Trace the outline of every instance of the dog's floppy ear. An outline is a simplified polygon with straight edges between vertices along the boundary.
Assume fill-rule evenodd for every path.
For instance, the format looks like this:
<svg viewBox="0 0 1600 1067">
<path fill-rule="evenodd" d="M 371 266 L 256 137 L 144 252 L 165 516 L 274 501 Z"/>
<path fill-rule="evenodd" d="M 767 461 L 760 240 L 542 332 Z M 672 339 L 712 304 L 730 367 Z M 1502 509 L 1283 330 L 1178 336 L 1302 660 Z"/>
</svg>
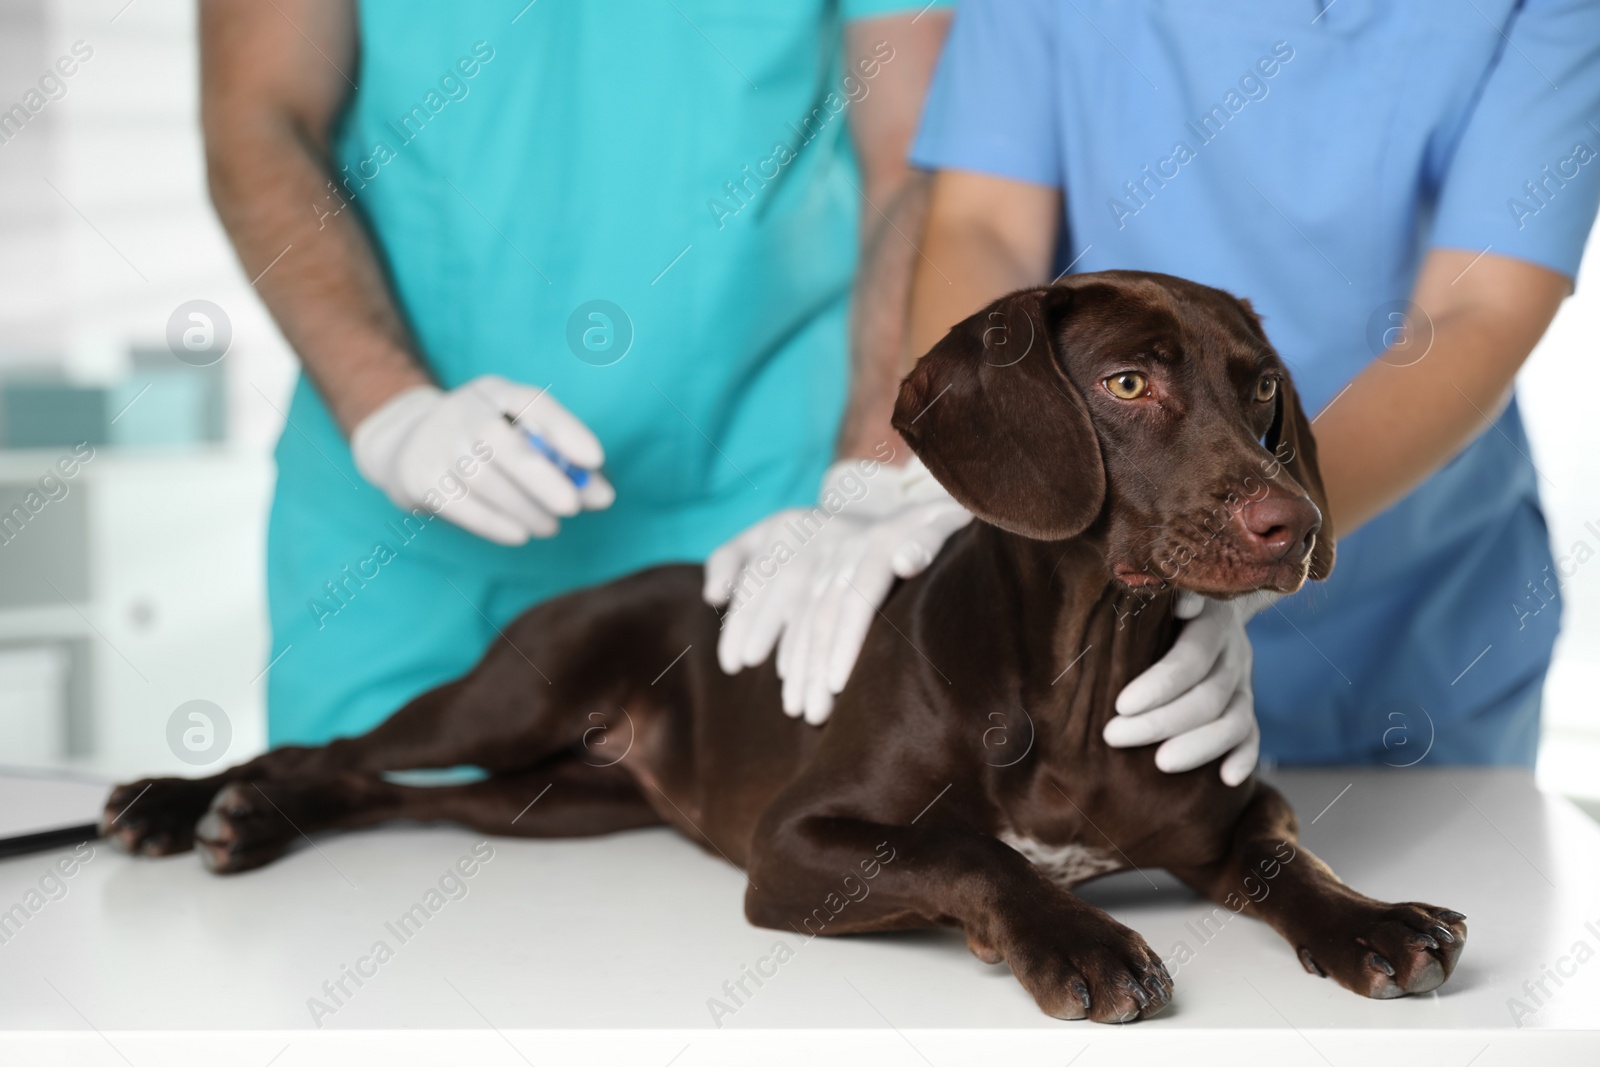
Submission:
<svg viewBox="0 0 1600 1067">
<path fill-rule="evenodd" d="M 1280 382 L 1274 420 L 1263 443 L 1289 476 L 1307 492 L 1322 514 L 1322 524 L 1315 538 L 1308 576 L 1310 580 L 1322 581 L 1329 576 L 1335 562 L 1335 538 L 1326 494 L 1317 460 L 1315 437 L 1292 383 L 1286 375 Z"/>
<path fill-rule="evenodd" d="M 1099 445 L 1085 401 L 1067 375 L 1058 347 L 1061 328 L 1075 295 L 1063 288 L 1038 288 L 1009 295 L 957 325 L 923 357 L 901 386 L 892 424 L 938 480 L 962 504 L 980 518 L 1008 531 L 1044 541 L 1074 537 L 1095 521 L 1105 503 L 1106 481 Z"/>
</svg>

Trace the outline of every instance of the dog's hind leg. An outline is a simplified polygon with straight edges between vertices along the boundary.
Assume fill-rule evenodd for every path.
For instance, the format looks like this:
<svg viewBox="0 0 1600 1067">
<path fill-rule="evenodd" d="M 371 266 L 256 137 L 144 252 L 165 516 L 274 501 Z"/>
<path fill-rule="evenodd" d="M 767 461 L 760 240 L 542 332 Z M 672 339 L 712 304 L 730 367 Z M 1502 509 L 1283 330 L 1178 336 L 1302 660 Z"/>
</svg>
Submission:
<svg viewBox="0 0 1600 1067">
<path fill-rule="evenodd" d="M 592 731 L 603 739 L 611 720 L 602 712 L 545 716 L 541 711 L 549 696 L 535 689 L 521 698 L 521 710 L 493 707 L 506 688 L 487 662 L 478 672 L 419 696 L 369 733 L 318 747 L 291 746 L 277 749 L 216 775 L 198 779 L 164 778 L 136 781 L 113 789 L 106 803 L 100 829 L 119 848 L 142 855 L 168 855 L 194 847 L 197 822 L 227 794 L 229 810 L 241 810 L 276 794 L 260 786 L 278 781 L 303 798 L 289 818 L 307 830 L 359 825 L 400 817 L 431 818 L 402 807 L 459 797 L 462 812 L 493 790 L 466 786 L 460 794 L 442 786 L 415 790 L 417 797 L 382 777 L 384 772 L 465 765 L 487 766 L 494 773 L 488 782 L 512 781 L 520 770 L 535 768 L 570 748 L 581 747 Z M 326 805 L 326 818 L 312 814 L 305 805 Z M 435 817 L 472 822 L 446 813 Z M 495 738 L 493 725 L 502 726 L 502 736 Z"/>
<path fill-rule="evenodd" d="M 196 845 L 203 863 L 215 873 L 232 873 L 256 868 L 278 858 L 300 837 L 329 829 L 356 829 L 392 819 L 454 822 L 489 835 L 555 838 L 589 836 L 659 824 L 661 818 L 641 796 L 629 775 L 618 770 L 585 766 L 576 757 L 566 756 L 528 770 L 498 774 L 473 783 L 443 786 L 405 786 L 374 775 L 348 772 L 314 778 L 236 781 L 222 787 L 195 829 Z"/>
<path fill-rule="evenodd" d="M 348 773 L 373 779 L 388 771 L 473 765 L 496 774 L 527 769 L 559 753 L 610 736 L 623 745 L 661 709 L 688 699 L 677 678 L 657 687 L 652 681 L 685 645 L 715 631 L 715 613 L 699 601 L 700 568 L 678 566 L 646 571 L 601 588 L 559 598 L 531 609 L 500 633 L 470 673 L 419 695 L 370 732 L 317 747 L 285 746 L 206 779 L 144 779 L 113 789 L 102 814 L 102 833 L 126 850 L 152 856 L 180 852 L 193 846 L 195 825 L 220 790 L 231 783 L 320 779 Z"/>
<path fill-rule="evenodd" d="M 504 688 L 503 669 L 492 652 L 472 674 L 423 693 L 367 734 L 334 741 L 324 746 L 284 746 L 212 776 L 193 779 L 169 777 L 136 781 L 113 788 L 104 806 L 100 832 L 123 850 L 144 855 L 165 855 L 189 850 L 194 844 L 195 825 L 221 790 L 230 785 L 279 780 L 306 783 L 348 775 L 352 781 L 371 779 L 380 782 L 382 771 L 455 766 L 473 761 L 466 753 L 480 752 L 488 724 L 477 721 L 482 689 Z M 524 700 L 529 714 L 502 739 L 501 759 L 524 758 L 531 765 L 572 740 L 554 732 L 548 744 L 539 744 L 527 727 L 541 718 L 535 713 L 543 695 L 535 691 Z"/>
<path fill-rule="evenodd" d="M 543 680 L 507 641 L 502 640 L 470 674 L 420 695 L 368 733 L 317 747 L 285 746 L 215 775 L 199 779 L 165 778 L 139 780 L 115 788 L 106 799 L 100 831 L 122 850 L 145 855 L 165 855 L 193 848 L 195 826 L 220 791 L 229 786 L 280 781 L 304 784 L 337 779 L 351 783 L 352 797 L 371 795 L 375 804 L 391 797 L 383 772 L 474 765 L 499 775 L 528 769 L 564 751 L 606 738 L 614 721 L 625 719 L 626 684 L 614 684 L 615 695 L 600 684 L 577 685 L 560 676 L 555 683 Z M 624 744 L 638 715 L 634 714 L 615 732 Z M 231 796 L 249 795 L 252 790 L 234 790 Z M 634 701 L 636 712 L 648 712 Z"/>
<path fill-rule="evenodd" d="M 1290 942 L 1307 972 L 1327 977 L 1364 996 L 1383 999 L 1427 992 L 1440 986 L 1451 975 L 1466 941 L 1467 931 L 1462 914 L 1422 902 L 1389 904 L 1364 896 L 1340 881 L 1328 866 L 1298 843 L 1297 822 L 1287 802 L 1274 789 L 1256 782 L 1256 795 L 1240 817 L 1225 856 L 1205 868 L 1172 869 L 1172 873 L 1201 893 L 1229 910 L 1263 919 Z"/>
<path fill-rule="evenodd" d="M 158 856 L 186 851 L 194 845 L 194 827 L 216 794 L 227 784 L 291 777 L 312 778 L 350 769 L 361 757 L 371 734 L 318 747 L 285 746 L 213 775 L 199 778 L 168 777 L 138 780 L 115 787 L 105 802 L 99 831 L 116 846 L 136 854 Z M 444 716 L 464 694 L 465 679 L 458 679 L 418 696 L 399 712 L 416 719 Z M 393 717 L 371 733 L 377 733 L 394 721 Z"/>
</svg>

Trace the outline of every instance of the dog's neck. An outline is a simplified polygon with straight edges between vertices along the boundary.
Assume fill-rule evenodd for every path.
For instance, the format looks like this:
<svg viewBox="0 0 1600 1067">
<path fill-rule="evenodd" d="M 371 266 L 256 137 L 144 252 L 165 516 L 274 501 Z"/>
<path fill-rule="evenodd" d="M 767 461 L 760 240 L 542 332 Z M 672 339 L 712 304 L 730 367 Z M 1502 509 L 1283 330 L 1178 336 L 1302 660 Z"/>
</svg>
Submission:
<svg viewBox="0 0 1600 1067">
<path fill-rule="evenodd" d="M 1092 532 L 1062 541 L 1045 542 L 1023 537 L 980 522 L 976 533 L 994 559 L 1001 588 L 994 591 L 1014 605 L 1020 653 L 1033 688 L 1043 679 L 1051 702 L 1092 710 L 1096 720 L 1108 716 L 1119 688 L 1154 663 L 1170 648 L 1180 625 L 1173 615 L 1173 590 L 1132 588 L 1113 577 L 1104 536 Z"/>
</svg>

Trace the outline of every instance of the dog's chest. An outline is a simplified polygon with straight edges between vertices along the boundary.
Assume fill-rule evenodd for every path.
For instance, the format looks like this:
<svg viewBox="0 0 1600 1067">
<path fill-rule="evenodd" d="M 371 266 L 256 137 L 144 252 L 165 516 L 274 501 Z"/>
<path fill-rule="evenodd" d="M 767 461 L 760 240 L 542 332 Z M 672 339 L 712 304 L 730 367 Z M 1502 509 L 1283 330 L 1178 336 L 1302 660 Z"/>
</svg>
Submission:
<svg viewBox="0 0 1600 1067">
<path fill-rule="evenodd" d="M 1065 887 L 1071 887 L 1103 874 L 1128 866 L 1115 852 L 1075 843 L 1060 845 L 1045 843 L 1033 838 L 1020 835 L 1010 830 L 1004 830 L 998 835 L 1000 840 L 1023 855 L 1051 880 Z"/>
</svg>

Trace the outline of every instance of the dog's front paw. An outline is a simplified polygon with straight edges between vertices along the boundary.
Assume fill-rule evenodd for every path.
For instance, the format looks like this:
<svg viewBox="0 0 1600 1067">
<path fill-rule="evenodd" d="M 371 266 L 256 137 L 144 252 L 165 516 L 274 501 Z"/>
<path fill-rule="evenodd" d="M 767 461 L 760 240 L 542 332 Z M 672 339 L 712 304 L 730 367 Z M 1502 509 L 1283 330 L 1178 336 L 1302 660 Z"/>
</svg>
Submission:
<svg viewBox="0 0 1600 1067">
<path fill-rule="evenodd" d="M 1415 902 L 1398 904 L 1363 903 L 1333 916 L 1315 932 L 1295 941 L 1301 963 L 1311 973 L 1330 977 L 1353 991 L 1378 1000 L 1428 992 L 1439 987 L 1450 977 L 1465 945 L 1467 930 L 1462 913 Z"/>
<path fill-rule="evenodd" d="M 136 855 L 159 856 L 183 852 L 193 847 L 195 826 L 218 787 L 215 780 L 201 779 L 162 778 L 142 780 L 115 787 L 107 798 L 99 824 L 100 833 L 119 849 Z"/>
<path fill-rule="evenodd" d="M 1124 1023 L 1152 1017 L 1166 1007 L 1172 996 L 1172 980 L 1165 966 L 1141 935 L 1095 909 L 1083 908 L 1002 937 L 1003 948 L 969 934 L 969 943 L 978 957 L 994 963 L 1003 958 L 1045 1013 L 1061 1019 L 1090 1019 L 1097 1022 Z"/>
</svg>

